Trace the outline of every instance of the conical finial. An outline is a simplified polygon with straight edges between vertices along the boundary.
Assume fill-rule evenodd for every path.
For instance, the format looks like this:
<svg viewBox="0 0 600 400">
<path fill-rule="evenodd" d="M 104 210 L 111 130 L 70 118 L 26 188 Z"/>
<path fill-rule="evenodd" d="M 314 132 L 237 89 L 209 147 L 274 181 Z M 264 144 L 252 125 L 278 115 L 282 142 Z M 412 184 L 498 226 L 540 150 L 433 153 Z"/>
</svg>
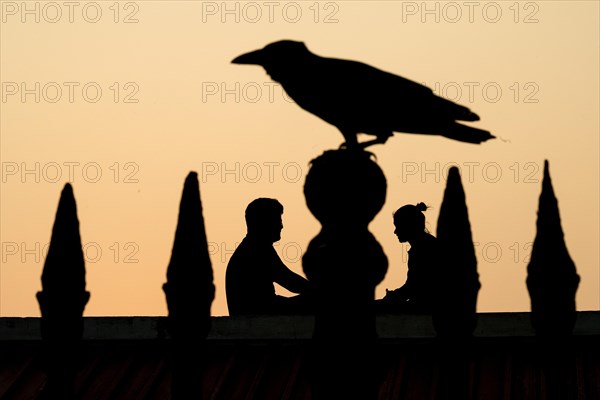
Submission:
<svg viewBox="0 0 600 400">
<path fill-rule="evenodd" d="M 527 286 L 531 297 L 532 315 L 532 323 L 536 333 L 541 336 L 558 336 L 569 335 L 573 328 L 576 317 L 575 295 L 580 279 L 576 272 L 576 268 L 567 250 L 562 229 L 558 204 L 550 178 L 548 161 L 545 160 L 542 190 L 539 200 L 536 237 L 533 245 L 530 262 L 528 268 Z"/>
<path fill-rule="evenodd" d="M 42 274 L 42 291 L 37 294 L 42 316 L 42 336 L 48 338 L 68 337 L 81 338 L 82 332 L 82 316 L 84 308 L 89 298 L 89 292 L 85 291 L 85 262 L 81 242 L 77 212 L 72 186 L 67 183 L 62 191 L 54 224 L 49 248 Z M 66 326 L 73 324 L 70 328 Z"/>
<path fill-rule="evenodd" d="M 466 202 L 465 195 L 458 168 L 452 167 L 449 171 L 445 192 L 438 219 L 437 235 L 442 253 L 443 265 L 439 265 L 437 289 L 438 297 L 435 301 L 433 320 L 438 335 L 446 337 L 451 336 L 467 337 L 472 335 L 476 325 L 476 307 L 477 297 L 480 286 L 477 270 L 477 264 Z"/>
<path fill-rule="evenodd" d="M 163 286 L 169 311 L 167 329 L 173 340 L 173 352 L 171 361 L 173 366 L 171 397 L 176 400 L 202 397 L 201 388 L 197 383 L 201 376 L 201 365 L 198 361 L 201 357 L 201 345 L 210 330 L 210 309 L 214 296 L 213 273 L 209 255 L 197 173 L 191 171 L 186 178 L 180 204 L 179 215 L 171 257 L 167 272 L 167 282 Z"/>
<path fill-rule="evenodd" d="M 76 205 L 72 187 L 68 182 L 62 191 L 53 227 L 51 240 L 42 275 L 42 287 L 46 291 L 85 290 L 85 263 L 80 236 Z"/>
<path fill-rule="evenodd" d="M 169 314 L 169 330 L 172 335 L 178 335 L 199 337 L 207 334 L 210 327 L 210 307 L 214 297 L 213 273 L 209 255 L 199 188 L 197 172 L 190 172 L 186 179 L 181 199 L 178 221 L 171 257 L 167 272 L 167 283 L 163 286 L 167 299 Z"/>
</svg>

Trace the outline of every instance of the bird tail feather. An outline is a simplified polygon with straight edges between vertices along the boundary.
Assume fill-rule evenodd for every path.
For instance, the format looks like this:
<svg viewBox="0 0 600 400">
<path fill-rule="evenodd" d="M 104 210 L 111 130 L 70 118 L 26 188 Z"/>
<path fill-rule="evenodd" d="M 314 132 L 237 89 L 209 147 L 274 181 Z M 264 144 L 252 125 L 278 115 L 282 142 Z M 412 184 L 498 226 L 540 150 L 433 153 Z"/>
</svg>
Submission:
<svg viewBox="0 0 600 400">
<path fill-rule="evenodd" d="M 450 126 L 445 132 L 443 136 L 448 138 L 464 142 L 479 144 L 495 137 L 488 131 L 456 123 Z"/>
</svg>

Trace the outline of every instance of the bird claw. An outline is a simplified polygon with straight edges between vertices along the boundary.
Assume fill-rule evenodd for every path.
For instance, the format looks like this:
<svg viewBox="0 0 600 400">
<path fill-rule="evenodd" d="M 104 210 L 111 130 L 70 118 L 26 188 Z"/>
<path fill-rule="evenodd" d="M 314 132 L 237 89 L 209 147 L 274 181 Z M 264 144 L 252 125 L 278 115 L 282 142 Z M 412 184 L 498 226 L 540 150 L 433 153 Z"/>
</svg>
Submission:
<svg viewBox="0 0 600 400">
<path fill-rule="evenodd" d="M 350 145 L 349 146 L 347 142 L 343 142 L 339 147 L 338 150 L 354 151 L 358 153 L 362 153 L 366 154 L 371 158 L 375 159 L 373 160 L 377 160 L 377 159 L 376 155 L 372 152 L 368 151 L 365 150 L 366 147 L 374 143 L 371 142 L 357 143 Z"/>
<path fill-rule="evenodd" d="M 363 148 L 360 143 L 354 143 L 348 144 L 348 142 L 345 142 L 341 144 L 338 149 L 341 150 L 355 151 L 359 151 L 363 150 Z"/>
</svg>

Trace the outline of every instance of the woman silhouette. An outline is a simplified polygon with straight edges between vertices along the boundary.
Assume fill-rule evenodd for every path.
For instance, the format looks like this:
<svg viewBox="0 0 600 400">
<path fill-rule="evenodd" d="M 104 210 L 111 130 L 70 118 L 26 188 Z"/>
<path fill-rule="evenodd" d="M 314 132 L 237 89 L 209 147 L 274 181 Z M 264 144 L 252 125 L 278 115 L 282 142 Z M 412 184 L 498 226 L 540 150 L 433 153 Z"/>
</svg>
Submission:
<svg viewBox="0 0 600 400">
<path fill-rule="evenodd" d="M 387 291 L 384 299 L 380 301 L 379 310 L 385 312 L 428 313 L 432 313 L 433 299 L 435 292 L 436 271 L 439 267 L 439 246 L 435 237 L 429 233 L 425 227 L 425 217 L 423 213 L 428 207 L 422 202 L 415 205 L 406 205 L 398 209 L 393 215 L 395 228 L 394 232 L 401 244 L 407 242 L 411 245 L 408 254 L 408 270 L 406 282 L 402 287 L 392 291 Z"/>
</svg>

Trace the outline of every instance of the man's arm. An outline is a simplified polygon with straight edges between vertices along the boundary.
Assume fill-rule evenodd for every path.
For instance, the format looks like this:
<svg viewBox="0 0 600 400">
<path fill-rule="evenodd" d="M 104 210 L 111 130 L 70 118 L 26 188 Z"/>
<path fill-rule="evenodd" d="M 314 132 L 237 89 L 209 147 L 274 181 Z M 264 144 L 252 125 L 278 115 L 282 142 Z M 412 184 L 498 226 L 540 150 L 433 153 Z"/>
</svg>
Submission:
<svg viewBox="0 0 600 400">
<path fill-rule="evenodd" d="M 310 286 L 310 282 L 301 276 L 297 274 L 292 271 L 283 263 L 274 250 L 273 251 L 275 254 L 274 261 L 274 281 L 286 289 L 294 293 L 302 293 L 308 291 Z"/>
<path fill-rule="evenodd" d="M 384 298 L 385 300 L 394 301 L 398 302 L 405 301 L 409 298 L 412 291 L 410 286 L 406 283 L 402 286 L 394 290 L 386 290 L 386 294 Z"/>
</svg>

